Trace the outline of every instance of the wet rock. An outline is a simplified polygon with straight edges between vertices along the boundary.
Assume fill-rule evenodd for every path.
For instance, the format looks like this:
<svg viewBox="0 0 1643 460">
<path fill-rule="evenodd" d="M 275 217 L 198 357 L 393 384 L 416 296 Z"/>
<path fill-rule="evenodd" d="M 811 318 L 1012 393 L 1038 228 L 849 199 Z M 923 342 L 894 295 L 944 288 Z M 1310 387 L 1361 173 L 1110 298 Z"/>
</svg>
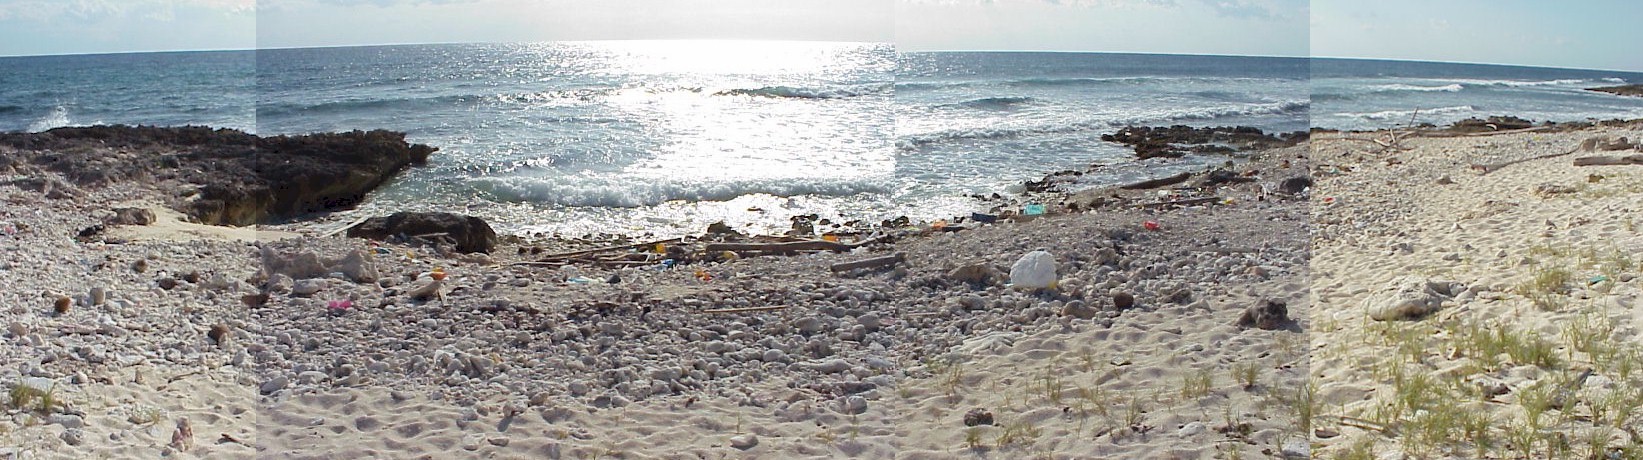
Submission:
<svg viewBox="0 0 1643 460">
<path fill-rule="evenodd" d="M 396 236 L 413 237 L 427 237 L 431 235 L 447 238 L 454 243 L 457 251 L 467 253 L 489 253 L 496 247 L 498 240 L 496 233 L 484 220 L 477 217 L 440 212 L 399 212 L 386 217 L 373 217 L 347 230 L 347 236 L 382 241 Z"/>
<path fill-rule="evenodd" d="M 1240 328 L 1248 328 L 1252 327 L 1264 330 L 1275 330 L 1292 321 L 1288 316 L 1286 303 L 1278 300 L 1266 299 L 1256 305 L 1251 306 L 1245 310 L 1236 323 Z"/>
</svg>

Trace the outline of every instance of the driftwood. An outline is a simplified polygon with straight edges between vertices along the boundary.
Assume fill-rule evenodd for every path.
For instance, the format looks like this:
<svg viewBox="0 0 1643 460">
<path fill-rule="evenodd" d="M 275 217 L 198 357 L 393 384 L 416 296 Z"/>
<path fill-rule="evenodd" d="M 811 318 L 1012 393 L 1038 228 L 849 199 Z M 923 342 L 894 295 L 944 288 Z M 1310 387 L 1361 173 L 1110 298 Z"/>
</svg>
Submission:
<svg viewBox="0 0 1643 460">
<path fill-rule="evenodd" d="M 681 241 L 680 237 L 672 239 L 651 242 L 602 247 L 547 255 L 537 260 L 546 261 L 574 258 L 579 256 L 619 250 L 628 250 L 641 248 L 652 247 L 658 244 L 675 244 Z"/>
<path fill-rule="evenodd" d="M 1509 130 L 1468 133 L 1464 133 L 1437 131 L 1422 131 L 1414 134 L 1419 137 L 1445 138 L 1452 137 L 1482 137 L 1520 133 L 1542 131 L 1556 128 L 1556 126 L 1538 126 L 1533 127 Z"/>
<path fill-rule="evenodd" d="M 794 254 L 804 251 L 823 251 L 844 252 L 879 241 L 876 239 L 871 239 L 849 244 L 822 240 L 809 240 L 789 242 L 769 243 L 711 243 L 706 245 L 704 250 L 709 253 L 716 253 L 726 251 L 738 253 L 763 253 Z"/>
<path fill-rule="evenodd" d="M 1217 197 L 1204 197 L 1200 198 L 1193 198 L 1189 199 L 1140 204 L 1136 206 L 1145 208 L 1156 207 L 1162 207 L 1179 205 L 1184 206 L 1208 203 L 1216 203 L 1221 198 Z"/>
<path fill-rule="evenodd" d="M 1583 146 L 1592 143 L 1590 138 L 1581 145 L 1565 152 L 1543 155 L 1504 162 L 1492 164 L 1472 164 L 1471 168 L 1478 171 L 1480 175 L 1485 175 L 1508 166 L 1524 162 L 1546 159 L 1564 156 L 1578 152 L 1583 150 Z"/>
<path fill-rule="evenodd" d="M 710 314 L 721 313 L 730 313 L 753 312 L 778 310 L 788 308 L 785 304 L 778 306 L 751 307 L 745 308 L 719 309 L 714 309 L 697 311 L 696 313 Z"/>
<path fill-rule="evenodd" d="M 1132 190 L 1149 189 L 1172 185 L 1187 181 L 1192 175 L 1184 172 L 1173 176 L 1143 181 L 1127 185 L 1120 186 L 1119 188 L 1127 190 Z"/>
<path fill-rule="evenodd" d="M 1603 156 L 1583 157 L 1574 159 L 1573 164 L 1576 166 L 1601 166 L 1624 165 L 1643 165 L 1643 154 L 1636 154 L 1624 156 Z"/>
<path fill-rule="evenodd" d="M 901 262 L 905 259 L 905 255 L 899 252 L 891 255 L 873 258 L 856 261 L 834 264 L 829 268 L 833 273 L 842 272 L 865 268 L 871 268 L 892 265 Z"/>
</svg>

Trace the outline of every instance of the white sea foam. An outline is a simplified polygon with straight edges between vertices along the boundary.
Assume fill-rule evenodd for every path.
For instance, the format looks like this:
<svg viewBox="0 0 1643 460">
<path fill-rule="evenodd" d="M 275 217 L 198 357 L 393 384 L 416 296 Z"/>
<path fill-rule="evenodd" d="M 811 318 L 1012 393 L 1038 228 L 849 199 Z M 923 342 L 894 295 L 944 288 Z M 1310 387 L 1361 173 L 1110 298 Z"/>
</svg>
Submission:
<svg viewBox="0 0 1643 460">
<path fill-rule="evenodd" d="M 1402 84 L 1394 84 L 1378 85 L 1374 87 L 1377 91 L 1406 91 L 1429 92 L 1458 92 L 1463 90 L 1464 86 L 1459 83 L 1440 86 L 1426 86 Z"/>
<path fill-rule="evenodd" d="M 60 127 L 71 126 L 72 122 L 69 117 L 69 113 L 67 107 L 63 105 L 58 105 L 51 110 L 48 114 L 30 124 L 28 128 L 28 132 L 41 132 Z"/>
<path fill-rule="evenodd" d="M 1579 79 L 1562 79 L 1533 81 L 1511 80 L 1471 79 L 1442 79 L 1441 81 L 1453 82 L 1471 86 L 1521 87 L 1550 86 L 1564 86 L 1581 84 L 1589 82 L 1591 80 Z"/>
<path fill-rule="evenodd" d="M 1386 111 L 1359 113 L 1352 112 L 1340 113 L 1334 114 L 1338 116 L 1351 117 L 1369 120 L 1392 120 L 1407 119 L 1417 111 L 1414 110 L 1390 110 Z M 1424 109 L 1419 109 L 1418 115 L 1433 114 L 1449 114 L 1475 111 L 1476 107 L 1469 105 L 1455 106 Z"/>
<path fill-rule="evenodd" d="M 590 177 L 560 176 L 545 178 L 521 177 L 489 177 L 474 180 L 475 187 L 490 194 L 496 200 L 507 202 L 527 202 L 574 207 L 633 208 L 658 205 L 672 201 L 700 202 L 705 201 L 726 201 L 744 196 L 761 194 L 782 197 L 805 196 L 845 196 L 888 193 L 887 180 L 881 177 L 846 178 L 798 178 L 710 181 L 632 177 Z"/>
</svg>

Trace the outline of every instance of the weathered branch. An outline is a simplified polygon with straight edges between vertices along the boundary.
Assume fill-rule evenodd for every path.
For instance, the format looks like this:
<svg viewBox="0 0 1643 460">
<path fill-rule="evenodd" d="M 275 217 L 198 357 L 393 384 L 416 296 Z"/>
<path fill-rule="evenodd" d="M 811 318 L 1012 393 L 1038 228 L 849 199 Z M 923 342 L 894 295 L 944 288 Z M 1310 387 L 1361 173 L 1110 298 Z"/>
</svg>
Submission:
<svg viewBox="0 0 1643 460">
<path fill-rule="evenodd" d="M 865 268 L 871 268 L 892 265 L 901 262 L 905 259 L 905 255 L 899 252 L 891 255 L 873 258 L 856 261 L 834 264 L 829 268 L 833 273 L 842 272 Z"/>
<path fill-rule="evenodd" d="M 1162 178 L 1147 180 L 1127 185 L 1120 186 L 1121 189 L 1132 190 L 1149 189 L 1172 185 L 1187 181 L 1192 175 L 1186 172 L 1175 175 Z"/>
</svg>

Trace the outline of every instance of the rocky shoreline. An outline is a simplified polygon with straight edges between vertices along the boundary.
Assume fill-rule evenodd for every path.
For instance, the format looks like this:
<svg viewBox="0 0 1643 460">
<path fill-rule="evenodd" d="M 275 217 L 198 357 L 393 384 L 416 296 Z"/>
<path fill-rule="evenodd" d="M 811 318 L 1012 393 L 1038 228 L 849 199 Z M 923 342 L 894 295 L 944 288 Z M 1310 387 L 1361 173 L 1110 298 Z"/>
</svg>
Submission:
<svg viewBox="0 0 1643 460">
<path fill-rule="evenodd" d="M 493 451 L 556 457 L 623 451 L 644 457 L 683 452 L 790 457 L 944 452 L 975 431 L 1002 455 L 1027 454 L 1037 446 L 1077 456 L 1137 454 L 1163 448 L 1298 452 L 1296 415 L 1259 410 L 1305 379 L 1305 354 L 1281 344 L 1304 343 L 1308 233 L 1306 187 L 1277 193 L 1285 179 L 1307 176 L 1306 143 L 1260 153 L 1192 198 L 1160 197 L 1151 190 L 1091 192 L 1090 197 L 1129 193 L 1129 200 L 1068 198 L 1038 214 L 898 226 L 826 241 L 811 235 L 744 237 L 722 233 L 562 256 L 494 235 L 457 216 L 461 231 L 407 225 L 410 216 L 359 225 L 381 241 L 310 234 L 216 235 L 182 220 L 218 223 L 272 220 L 349 203 L 351 189 L 310 186 L 293 195 L 261 186 L 281 174 L 330 167 L 315 160 L 354 144 L 371 153 L 339 157 L 360 187 L 422 160 L 433 149 L 409 145 L 392 132 L 259 139 L 237 132 L 178 130 L 177 146 L 135 141 L 145 128 L 115 128 L 0 137 L 0 199 L 12 204 L 0 216 L 11 229 L 0 241 L 15 258 L 0 267 L 0 282 L 24 287 L 0 294 L 12 314 L 0 351 L 0 382 L 48 381 L 60 404 L 8 409 L 7 429 L 22 451 L 69 455 L 245 457 L 289 451 L 299 456 L 462 455 Z M 1067 390 L 1154 394 L 1148 401 L 1122 401 L 1136 416 L 1073 414 L 1050 399 L 1006 396 L 1033 387 L 995 360 L 1066 377 Z M 1008 285 L 1019 260 L 1041 248 L 1056 262 L 1056 287 L 1037 291 Z M 258 174 L 243 187 L 180 197 L 163 192 L 209 175 L 182 165 Z M 1261 384 L 1238 386 L 1214 377 L 1205 389 L 1175 395 L 1182 380 L 1230 373 L 1234 362 L 1253 367 Z M 113 221 L 115 208 L 148 209 L 150 224 L 110 225 L 105 234 L 76 238 L 83 229 Z M 1237 420 L 1183 420 L 1173 408 L 1225 405 Z M 1024 424 L 1083 435 L 1008 442 Z M 1213 436 L 1217 426 L 1240 434 L 1233 448 L 1185 440 Z M 978 406 L 996 415 L 997 424 L 967 426 L 959 415 Z M 971 372 L 948 384 L 934 385 L 965 365 Z M 221 206 L 199 204 L 203 196 L 228 197 Z M 1154 439 L 1150 430 L 1186 433 Z M 666 433 L 633 439 L 632 430 Z"/>
<path fill-rule="evenodd" d="M 1623 96 L 1643 97 L 1643 84 L 1634 84 L 1632 85 L 1623 85 L 1606 87 L 1586 88 L 1591 91 L 1603 92 Z"/>
</svg>

